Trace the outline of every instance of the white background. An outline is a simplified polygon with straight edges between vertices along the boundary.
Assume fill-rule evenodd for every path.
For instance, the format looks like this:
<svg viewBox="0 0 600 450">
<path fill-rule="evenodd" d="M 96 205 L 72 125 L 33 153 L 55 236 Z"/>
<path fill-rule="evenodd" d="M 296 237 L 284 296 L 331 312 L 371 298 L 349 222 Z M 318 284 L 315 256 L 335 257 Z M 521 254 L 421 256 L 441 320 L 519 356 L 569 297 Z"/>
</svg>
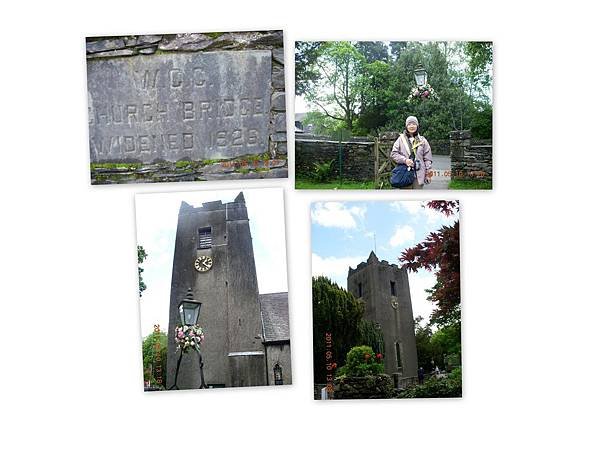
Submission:
<svg viewBox="0 0 600 450">
<path fill-rule="evenodd" d="M 227 1 L 132 2 L 103 0 L 96 2 L 4 2 L 0 13 L 2 44 L 0 76 L 2 240 L 0 409 L 2 413 L 0 444 L 3 448 L 291 448 L 591 448 L 597 444 L 598 408 L 598 221 L 597 206 L 599 131 L 598 15 L 591 12 L 591 2 L 439 2 Z M 312 401 L 309 204 L 314 199 L 397 199 L 414 197 L 405 192 L 293 192 L 292 181 L 248 181 L 245 187 L 285 186 L 294 382 L 293 387 L 143 394 L 135 251 L 134 192 L 238 188 L 238 182 L 91 187 L 89 183 L 84 36 L 285 28 L 288 105 L 293 105 L 293 41 L 305 39 L 418 40 L 434 39 L 491 40 L 495 41 L 495 182 L 493 192 L 441 192 L 437 197 L 461 199 L 464 358 L 464 398 L 460 400 L 321 402 Z M 290 106 L 287 129 L 292 131 L 293 115 Z M 414 198 L 424 199 L 431 193 L 415 193 Z"/>
</svg>

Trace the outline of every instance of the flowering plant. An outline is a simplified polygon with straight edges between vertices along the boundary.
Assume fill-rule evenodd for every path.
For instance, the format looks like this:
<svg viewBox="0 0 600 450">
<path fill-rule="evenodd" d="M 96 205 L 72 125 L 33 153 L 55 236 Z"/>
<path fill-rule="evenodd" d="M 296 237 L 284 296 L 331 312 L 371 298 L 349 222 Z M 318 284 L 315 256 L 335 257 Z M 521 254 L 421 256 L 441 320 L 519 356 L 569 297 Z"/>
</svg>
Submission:
<svg viewBox="0 0 600 450">
<path fill-rule="evenodd" d="M 416 87 L 412 89 L 406 101 L 410 101 L 418 99 L 427 99 L 436 100 L 439 98 L 437 93 L 434 90 L 429 84 L 424 84 L 426 85 Z"/>
<path fill-rule="evenodd" d="M 187 325 L 175 327 L 175 341 L 177 345 L 177 350 L 181 350 L 185 353 L 191 349 L 198 351 L 201 343 L 204 341 L 204 336 L 203 329 L 198 325 L 187 326 Z"/>
<path fill-rule="evenodd" d="M 338 368 L 336 375 L 338 376 L 362 377 L 384 373 L 383 354 L 374 352 L 370 346 L 358 346 L 352 348 L 348 353 L 346 359 L 346 364 L 342 367 Z"/>
</svg>

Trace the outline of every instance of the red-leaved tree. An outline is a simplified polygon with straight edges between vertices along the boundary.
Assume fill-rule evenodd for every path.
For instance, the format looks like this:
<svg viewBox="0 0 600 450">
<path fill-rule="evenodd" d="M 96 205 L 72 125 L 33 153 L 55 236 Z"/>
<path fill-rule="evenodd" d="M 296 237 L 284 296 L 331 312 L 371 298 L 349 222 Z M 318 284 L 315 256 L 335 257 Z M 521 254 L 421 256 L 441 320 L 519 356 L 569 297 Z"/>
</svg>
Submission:
<svg viewBox="0 0 600 450">
<path fill-rule="evenodd" d="M 431 317 L 431 322 L 446 325 L 460 322 L 460 256 L 459 233 L 459 223 L 457 219 L 452 226 L 443 226 L 438 230 L 429 234 L 424 241 L 411 248 L 406 249 L 398 260 L 409 270 L 413 272 L 423 268 L 436 274 L 436 283 L 433 288 L 428 290 L 428 300 L 432 301 L 436 307 Z M 439 211 L 448 217 L 457 214 L 459 210 L 459 201 L 430 201 L 426 203 L 426 207 Z"/>
</svg>

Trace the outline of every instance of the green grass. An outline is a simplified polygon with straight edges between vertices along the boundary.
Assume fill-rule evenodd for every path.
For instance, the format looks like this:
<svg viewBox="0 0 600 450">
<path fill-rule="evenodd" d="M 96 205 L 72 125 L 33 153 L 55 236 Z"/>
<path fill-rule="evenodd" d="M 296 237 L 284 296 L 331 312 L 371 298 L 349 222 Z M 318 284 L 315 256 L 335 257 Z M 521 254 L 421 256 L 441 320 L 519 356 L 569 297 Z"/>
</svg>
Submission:
<svg viewBox="0 0 600 450">
<path fill-rule="evenodd" d="M 371 181 L 362 182 L 358 181 L 351 181 L 343 180 L 341 184 L 337 181 L 330 181 L 322 183 L 317 182 L 313 180 L 307 179 L 296 179 L 295 184 L 296 189 L 357 189 L 355 190 L 362 189 L 360 190 L 369 189 L 375 189 L 374 183 Z"/>
<path fill-rule="evenodd" d="M 92 170 L 97 169 L 124 169 L 133 170 L 141 167 L 143 165 L 140 163 L 91 163 L 90 166 Z"/>
<path fill-rule="evenodd" d="M 488 180 L 464 180 L 452 179 L 448 185 L 448 189 L 459 190 L 478 190 L 476 189 L 484 190 L 488 190 L 492 189 L 492 181 Z"/>
</svg>

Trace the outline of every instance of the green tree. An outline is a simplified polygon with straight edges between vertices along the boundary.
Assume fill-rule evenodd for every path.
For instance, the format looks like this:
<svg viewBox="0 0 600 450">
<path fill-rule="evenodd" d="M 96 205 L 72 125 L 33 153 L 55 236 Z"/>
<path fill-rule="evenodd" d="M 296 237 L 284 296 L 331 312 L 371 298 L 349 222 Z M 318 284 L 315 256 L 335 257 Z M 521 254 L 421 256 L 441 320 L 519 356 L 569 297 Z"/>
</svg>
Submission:
<svg viewBox="0 0 600 450">
<path fill-rule="evenodd" d="M 295 91 L 296 95 L 303 95 L 312 83 L 318 82 L 321 77 L 321 75 L 315 63 L 316 60 L 320 55 L 323 42 L 297 41 L 295 45 Z"/>
<path fill-rule="evenodd" d="M 166 388 L 166 375 L 167 353 L 167 335 L 158 329 L 144 339 L 142 344 L 144 375 L 144 379 L 154 385 L 160 385 Z"/>
<path fill-rule="evenodd" d="M 385 43 L 378 41 L 359 41 L 354 44 L 355 48 L 363 55 L 367 63 L 372 63 L 376 61 L 385 61 L 389 58 L 388 47 Z"/>
<path fill-rule="evenodd" d="M 459 321 L 455 323 L 435 329 L 431 323 L 425 322 L 421 316 L 415 319 L 415 332 L 418 360 L 419 367 L 423 367 L 426 372 L 431 372 L 437 366 L 442 369 L 445 369 L 447 357 L 451 357 L 459 362 L 461 355 L 461 326 Z"/>
<path fill-rule="evenodd" d="M 326 379 L 326 351 L 331 351 L 333 356 L 332 361 L 341 367 L 345 362 L 345 356 L 350 349 L 357 344 L 360 336 L 359 327 L 364 311 L 364 303 L 326 277 L 320 276 L 312 279 L 313 332 L 313 363 L 315 383 L 324 383 Z M 326 333 L 330 333 L 332 340 L 332 347 L 326 347 L 325 339 Z"/>
<path fill-rule="evenodd" d="M 390 83 L 391 75 L 391 65 L 384 61 L 375 61 L 364 66 L 361 96 L 361 104 L 360 113 L 357 119 L 356 133 L 363 135 L 370 134 L 384 127 L 388 120 L 386 106 L 389 100 L 390 94 L 388 87 Z"/>
<path fill-rule="evenodd" d="M 303 123 L 306 125 L 312 125 L 314 134 L 321 135 L 332 136 L 344 128 L 344 123 L 330 117 L 319 111 L 311 111 L 306 113 Z"/>
<path fill-rule="evenodd" d="M 138 262 L 139 292 L 140 299 L 143 292 L 147 287 L 144 281 L 143 282 L 142 274 L 144 270 L 141 265 L 148 256 L 142 245 L 141 247 L 139 244 L 137 247 Z"/>
<path fill-rule="evenodd" d="M 319 54 L 310 66 L 305 69 L 310 72 L 317 70 L 321 76 L 317 79 L 305 79 L 306 83 L 303 89 L 307 101 L 317 106 L 324 114 L 333 119 L 342 121 L 348 130 L 352 130 L 353 123 L 358 113 L 362 79 L 362 70 L 365 63 L 365 57 L 349 42 L 328 42 L 322 44 L 319 50 Z"/>
<path fill-rule="evenodd" d="M 384 337 L 380 326 L 373 321 L 362 319 L 358 325 L 359 336 L 358 341 L 361 345 L 365 345 L 371 347 L 375 353 L 385 354 L 384 347 Z"/>
</svg>

